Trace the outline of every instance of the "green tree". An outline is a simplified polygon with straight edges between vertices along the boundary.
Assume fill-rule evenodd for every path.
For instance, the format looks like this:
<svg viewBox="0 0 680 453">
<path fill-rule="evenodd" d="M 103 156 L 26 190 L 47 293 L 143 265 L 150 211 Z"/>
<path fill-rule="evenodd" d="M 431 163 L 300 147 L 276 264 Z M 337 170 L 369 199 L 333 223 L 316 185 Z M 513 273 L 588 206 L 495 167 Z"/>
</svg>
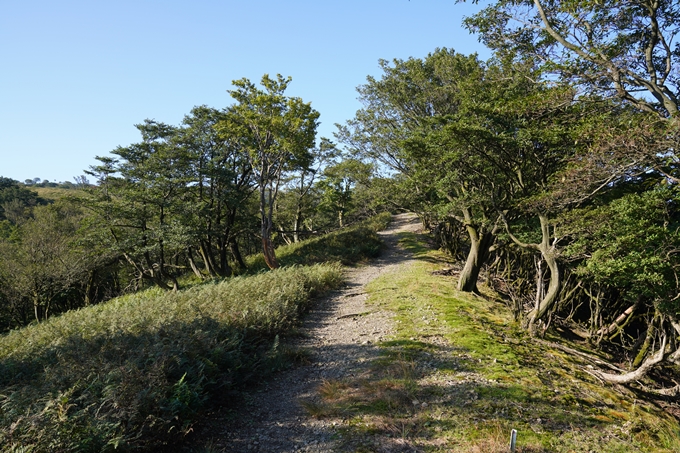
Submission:
<svg viewBox="0 0 680 453">
<path fill-rule="evenodd" d="M 467 291 L 475 291 L 478 272 L 494 239 L 488 216 L 464 202 L 458 203 L 469 190 L 457 183 L 456 175 L 465 175 L 443 154 L 451 150 L 451 143 L 445 145 L 433 136 L 452 118 L 465 118 L 463 103 L 479 90 L 484 76 L 483 64 L 474 56 L 464 56 L 447 49 L 438 49 L 424 59 L 395 60 L 391 63 L 385 60 L 379 61 L 384 73 L 380 80 L 368 76 L 368 83 L 357 88 L 364 108 L 358 111 L 355 117 L 339 129 L 338 139 L 360 156 L 371 159 L 404 176 L 409 187 L 420 196 L 415 197 L 419 203 L 411 208 L 422 214 L 427 210 L 437 210 L 445 216 L 461 217 L 461 224 L 467 225 L 471 245 L 466 270 L 461 276 L 458 287 Z M 446 206 L 455 199 L 456 205 Z M 476 180 L 482 184 L 486 180 Z M 465 159 L 458 160 L 467 164 Z"/>
<path fill-rule="evenodd" d="M 457 287 L 464 291 L 476 291 L 479 272 L 493 250 L 501 223 L 499 213 L 516 209 L 520 201 L 546 186 L 551 174 L 557 170 L 571 153 L 568 130 L 574 117 L 570 112 L 574 97 L 573 89 L 535 82 L 537 75 L 530 66 L 481 62 L 474 56 L 463 56 L 443 48 L 423 59 L 395 60 L 393 67 L 383 62 L 385 74 L 381 80 L 369 79 L 369 83 L 359 89 L 366 107 L 341 130 L 341 138 L 361 154 L 376 158 L 408 177 L 415 191 L 421 194 L 421 209 L 427 209 L 443 221 L 453 219 L 468 232 L 469 248 L 465 265 Z"/>
<path fill-rule="evenodd" d="M 356 159 L 346 158 L 325 168 L 323 174 L 323 179 L 319 182 L 318 187 L 321 192 L 321 203 L 320 207 L 327 209 L 335 213 L 339 228 L 345 227 L 345 219 L 348 212 L 354 208 L 354 190 L 357 184 L 362 184 L 366 185 L 370 178 L 373 171 L 372 165 L 368 164 Z"/>
<path fill-rule="evenodd" d="M 30 216 L 30 212 L 34 206 L 48 204 L 45 200 L 41 198 L 33 191 L 21 186 L 17 181 L 4 177 L 0 177 L 0 221 L 8 220 L 15 225 L 21 222 Z"/>
<path fill-rule="evenodd" d="M 0 240 L 0 249 L 4 258 L 0 264 L 0 298 L 4 303 L 9 327 L 27 324 L 29 312 L 38 322 L 47 319 L 50 315 L 90 303 L 96 290 L 91 286 L 97 284 L 96 272 L 108 264 L 112 258 L 106 254 L 101 254 L 99 249 L 90 247 L 83 241 L 84 235 L 81 229 L 82 212 L 72 203 L 65 201 L 53 205 L 36 207 L 34 211 L 34 216 L 20 225 L 14 241 Z"/>
<path fill-rule="evenodd" d="M 604 1 L 576 0 L 498 0 L 464 22 L 472 31 L 480 33 L 482 41 L 500 54 L 522 59 L 527 58 L 542 62 L 542 69 L 559 74 L 565 80 L 571 80 L 582 86 L 588 92 L 599 92 L 608 97 L 616 97 L 642 110 L 656 113 L 664 117 L 678 116 L 680 45 L 675 39 L 680 21 L 680 4 L 675 0 Z"/>
<path fill-rule="evenodd" d="M 292 242 L 300 242 L 305 222 L 309 228 L 314 214 L 318 209 L 319 200 L 315 191 L 318 186 L 319 179 L 322 175 L 322 168 L 328 165 L 338 156 L 339 152 L 334 143 L 326 138 L 322 138 L 319 145 L 312 152 L 313 160 L 310 165 L 301 167 L 291 173 L 285 185 L 285 190 L 281 193 L 277 205 L 277 221 L 280 226 L 280 232 L 285 241 L 289 242 L 287 229 L 292 227 Z"/>
<path fill-rule="evenodd" d="M 126 147 L 120 147 L 112 152 L 117 158 L 99 157 L 101 165 L 92 168 L 89 173 L 97 177 L 99 184 L 94 193 L 95 197 L 90 204 L 101 223 L 108 229 L 110 248 L 120 254 L 135 271 L 138 280 L 148 280 L 164 289 L 179 289 L 177 277 L 181 271 L 177 261 L 184 252 L 190 235 L 189 227 L 178 221 L 185 208 L 186 187 L 190 180 L 188 156 L 181 147 L 174 146 L 173 140 L 176 134 L 176 128 L 147 119 L 143 124 L 135 126 L 140 130 L 143 141 Z"/>
<path fill-rule="evenodd" d="M 247 150 L 252 170 L 259 190 L 259 205 L 261 221 L 261 235 L 263 251 L 267 265 L 271 268 L 278 267 L 272 240 L 274 225 L 273 219 L 276 200 L 286 173 L 298 168 L 308 168 L 313 158 L 311 150 L 314 146 L 319 113 L 298 97 L 289 97 L 284 94 L 291 80 L 279 75 L 274 79 L 265 74 L 261 80 L 262 89 L 258 88 L 246 78 L 234 81 L 235 90 L 228 90 L 237 103 L 229 109 L 229 117 L 221 123 L 220 129 L 223 134 L 233 137 L 241 137 L 243 149 Z"/>
<path fill-rule="evenodd" d="M 205 276 L 229 276 L 232 271 L 227 257 L 231 254 L 238 265 L 245 267 L 238 244 L 238 237 L 244 230 L 243 223 L 248 221 L 247 206 L 254 189 L 253 172 L 247 152 L 242 145 L 242 138 L 221 134 L 217 127 L 226 117 L 228 113 L 204 106 L 195 107 L 184 119 L 182 127 L 178 128 L 173 145 L 184 149 L 189 161 L 189 170 L 184 209 L 181 214 L 181 222 L 190 229 L 193 240 L 187 247 L 187 259 L 194 272 L 201 278 Z M 198 259 L 193 255 L 196 249 L 203 263 L 204 273 L 198 269 Z"/>
</svg>

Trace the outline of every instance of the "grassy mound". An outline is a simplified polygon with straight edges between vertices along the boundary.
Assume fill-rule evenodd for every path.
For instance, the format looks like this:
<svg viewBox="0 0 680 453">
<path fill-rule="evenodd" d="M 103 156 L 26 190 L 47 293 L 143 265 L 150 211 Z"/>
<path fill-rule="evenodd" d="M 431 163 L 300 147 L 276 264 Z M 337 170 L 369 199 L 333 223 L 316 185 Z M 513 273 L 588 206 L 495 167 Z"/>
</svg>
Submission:
<svg viewBox="0 0 680 453">
<path fill-rule="evenodd" d="M 14 331 L 0 339 L 0 444 L 2 451 L 31 452 L 47 451 L 80 452 L 123 451 L 137 447 L 152 447 L 186 431 L 209 396 L 255 375 L 265 373 L 276 364 L 277 335 L 295 323 L 312 295 L 338 285 L 341 280 L 341 267 L 336 264 L 305 267 L 290 267 L 271 272 L 202 285 L 179 293 L 170 293 L 151 290 L 113 300 L 108 303 L 64 314 L 41 324 Z"/>
<path fill-rule="evenodd" d="M 323 262 L 336 261 L 346 264 L 351 264 L 375 257 L 380 253 L 383 244 L 376 233 L 386 228 L 392 216 L 388 213 L 383 213 L 351 227 L 346 228 L 318 237 L 277 248 L 277 258 L 281 266 L 300 265 L 306 265 Z M 254 255 L 247 260 L 249 271 L 256 272 L 267 268 L 262 255 Z"/>
</svg>

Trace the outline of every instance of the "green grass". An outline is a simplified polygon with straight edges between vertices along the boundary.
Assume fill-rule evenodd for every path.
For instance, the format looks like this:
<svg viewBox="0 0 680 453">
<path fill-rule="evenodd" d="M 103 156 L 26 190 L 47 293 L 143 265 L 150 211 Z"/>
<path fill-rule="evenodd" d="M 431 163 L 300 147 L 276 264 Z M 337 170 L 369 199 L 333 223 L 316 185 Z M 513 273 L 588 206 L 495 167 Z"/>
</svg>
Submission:
<svg viewBox="0 0 680 453">
<path fill-rule="evenodd" d="M 2 450 L 43 451 L 93 452 L 139 448 L 151 449 L 185 433 L 207 402 L 237 384 L 263 376 L 281 366 L 278 336 L 297 323 L 311 296 L 340 284 L 342 272 L 338 265 L 327 264 L 307 267 L 291 267 L 257 275 L 202 285 L 182 292 L 172 293 L 150 290 L 56 317 L 41 324 L 14 331 L 0 339 L 0 444 Z"/>
<path fill-rule="evenodd" d="M 383 213 L 356 225 L 333 232 L 329 234 L 280 247 L 276 251 L 278 261 L 281 266 L 300 265 L 307 265 L 322 262 L 336 261 L 346 265 L 354 264 L 378 256 L 384 245 L 376 233 L 387 227 L 391 218 L 390 213 Z M 246 265 L 251 273 L 267 269 L 263 256 L 259 254 L 246 258 Z"/>
<path fill-rule="evenodd" d="M 181 439 L 209 404 L 229 404 L 227 392 L 246 382 L 261 379 L 291 362 L 308 360 L 304 351 L 290 351 L 279 345 L 279 337 L 292 330 L 314 296 L 341 284 L 343 267 L 338 262 L 353 263 L 377 253 L 381 244 L 374 231 L 389 222 L 389 214 L 370 222 L 279 251 L 283 267 L 271 272 L 261 272 L 219 281 L 206 282 L 176 293 L 167 292 L 154 288 L 52 318 L 43 323 L 12 331 L 0 338 L 0 449 L 4 452 L 69 452 L 152 451 Z M 324 261 L 330 263 L 299 266 Z M 330 252 L 323 256 L 324 247 Z"/>
<path fill-rule="evenodd" d="M 382 357 L 371 364 L 370 372 L 359 377 L 324 383 L 327 393 L 320 389 L 319 401 L 308 407 L 309 412 L 319 417 L 338 418 L 341 428 L 339 434 L 346 451 L 375 451 L 381 448 L 412 448 L 427 452 L 506 452 L 511 429 L 518 429 L 518 452 L 680 452 L 680 428 L 676 420 L 657 406 L 640 400 L 625 388 L 604 386 L 583 370 L 587 365 L 561 351 L 550 349 L 533 342 L 513 321 L 511 312 L 489 294 L 484 298 L 456 292 L 454 278 L 433 275 L 432 271 L 450 266 L 442 254 L 426 249 L 424 238 L 404 233 L 401 244 L 416 254 L 417 262 L 412 268 L 380 277 L 369 285 L 370 303 L 395 312 L 396 335 L 381 344 Z"/>
<path fill-rule="evenodd" d="M 299 351 L 290 351 L 279 345 L 279 335 L 284 335 L 296 325 L 312 297 L 342 282 L 342 263 L 351 264 L 377 254 L 382 244 L 375 232 L 389 222 L 390 215 L 383 215 L 371 221 L 329 235 L 277 250 L 284 267 L 265 273 L 254 258 L 250 275 L 200 284 L 177 293 L 151 289 L 56 317 L 0 337 L 0 450 L 14 452 L 83 452 L 152 450 L 182 437 L 209 404 L 229 404 L 219 398 L 243 383 L 261 379 L 284 366 L 291 360 L 304 360 Z"/>
</svg>

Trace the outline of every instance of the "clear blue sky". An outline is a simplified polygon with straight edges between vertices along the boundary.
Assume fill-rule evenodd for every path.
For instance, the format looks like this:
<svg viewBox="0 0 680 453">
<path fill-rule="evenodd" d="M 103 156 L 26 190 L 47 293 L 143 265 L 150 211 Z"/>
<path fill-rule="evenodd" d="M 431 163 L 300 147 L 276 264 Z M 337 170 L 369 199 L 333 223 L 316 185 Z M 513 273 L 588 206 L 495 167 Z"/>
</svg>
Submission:
<svg viewBox="0 0 680 453">
<path fill-rule="evenodd" d="M 379 59 L 423 57 L 438 47 L 450 47 L 461 53 L 477 53 L 486 60 L 490 53 L 460 25 L 463 16 L 471 15 L 482 7 L 469 4 L 455 4 L 455 0 L 311 0 L 137 1 L 120 0 L 109 2 L 63 0 L 58 1 L 4 1 L 0 18 L 0 175 L 20 180 L 37 177 L 54 181 L 69 181 L 119 145 L 125 146 L 140 139 L 134 125 L 148 118 L 177 126 L 195 104 L 221 108 L 233 103 L 227 92 L 232 80 L 246 77 L 258 82 L 264 73 L 293 77 L 288 94 L 302 97 L 321 113 L 319 135 L 332 138 L 336 123 L 345 123 L 360 108 L 355 87 L 365 82 L 366 75 L 380 76 Z"/>
</svg>

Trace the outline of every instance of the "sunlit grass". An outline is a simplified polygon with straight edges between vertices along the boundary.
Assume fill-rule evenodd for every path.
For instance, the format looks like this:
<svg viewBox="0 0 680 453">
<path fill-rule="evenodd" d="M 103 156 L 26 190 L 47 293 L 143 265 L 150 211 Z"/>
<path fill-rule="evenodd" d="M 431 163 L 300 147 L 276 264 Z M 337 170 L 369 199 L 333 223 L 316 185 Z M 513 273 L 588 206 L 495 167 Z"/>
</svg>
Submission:
<svg viewBox="0 0 680 453">
<path fill-rule="evenodd" d="M 103 304 L 64 314 L 37 325 L 14 331 L 0 338 L 0 444 L 5 452 L 13 445 L 32 446 L 34 451 L 104 451 L 117 446 L 118 450 L 155 445 L 186 431 L 209 398 L 245 380 L 263 376 L 282 365 L 281 355 L 297 356 L 296 352 L 279 348 L 278 336 L 297 323 L 312 296 L 339 285 L 343 271 L 336 263 L 306 267 L 290 267 L 271 272 L 206 284 L 182 292 L 172 293 L 153 289 L 119 298 Z"/>
<path fill-rule="evenodd" d="M 514 322 L 510 311 L 492 297 L 481 297 L 460 293 L 455 288 L 455 278 L 433 275 L 433 271 L 450 267 L 445 256 L 426 247 L 424 238 L 404 233 L 401 243 L 415 254 L 417 261 L 413 266 L 381 277 L 368 285 L 369 303 L 395 312 L 396 334 L 381 344 L 382 356 L 371 364 L 370 373 L 324 385 L 335 389 L 331 396 L 321 388 L 315 405 L 318 417 L 340 417 L 342 447 L 347 451 L 370 451 L 376 445 L 430 452 L 505 452 L 509 450 L 510 430 L 518 429 L 518 452 L 680 452 L 680 427 L 675 419 L 654 405 L 639 400 L 625 389 L 605 386 L 583 370 L 586 365 L 558 350 L 552 350 L 532 341 Z"/>
<path fill-rule="evenodd" d="M 382 213 L 370 219 L 353 226 L 333 232 L 329 234 L 280 247 L 276 251 L 277 258 L 281 266 L 297 265 L 307 265 L 322 262 L 337 261 L 347 265 L 353 264 L 378 256 L 382 249 L 383 245 L 376 232 L 386 228 L 392 216 L 388 213 Z M 267 269 L 263 256 L 259 254 L 247 258 L 246 263 L 249 272 L 256 272 Z"/>
<path fill-rule="evenodd" d="M 202 282 L 180 292 L 168 292 L 154 288 L 51 318 L 43 323 L 12 331 L 0 338 L 0 450 L 16 452 L 54 452 L 149 451 L 178 439 L 188 432 L 204 407 L 210 404 L 229 404 L 227 391 L 245 382 L 261 379 L 288 363 L 309 361 L 309 351 L 281 345 L 279 335 L 285 335 L 296 326 L 312 297 L 341 284 L 343 271 L 340 262 L 353 263 L 377 254 L 381 246 L 375 231 L 389 223 L 388 213 L 358 226 L 277 251 L 284 267 L 265 273 L 254 264 L 250 274 L 221 281 Z"/>
</svg>

